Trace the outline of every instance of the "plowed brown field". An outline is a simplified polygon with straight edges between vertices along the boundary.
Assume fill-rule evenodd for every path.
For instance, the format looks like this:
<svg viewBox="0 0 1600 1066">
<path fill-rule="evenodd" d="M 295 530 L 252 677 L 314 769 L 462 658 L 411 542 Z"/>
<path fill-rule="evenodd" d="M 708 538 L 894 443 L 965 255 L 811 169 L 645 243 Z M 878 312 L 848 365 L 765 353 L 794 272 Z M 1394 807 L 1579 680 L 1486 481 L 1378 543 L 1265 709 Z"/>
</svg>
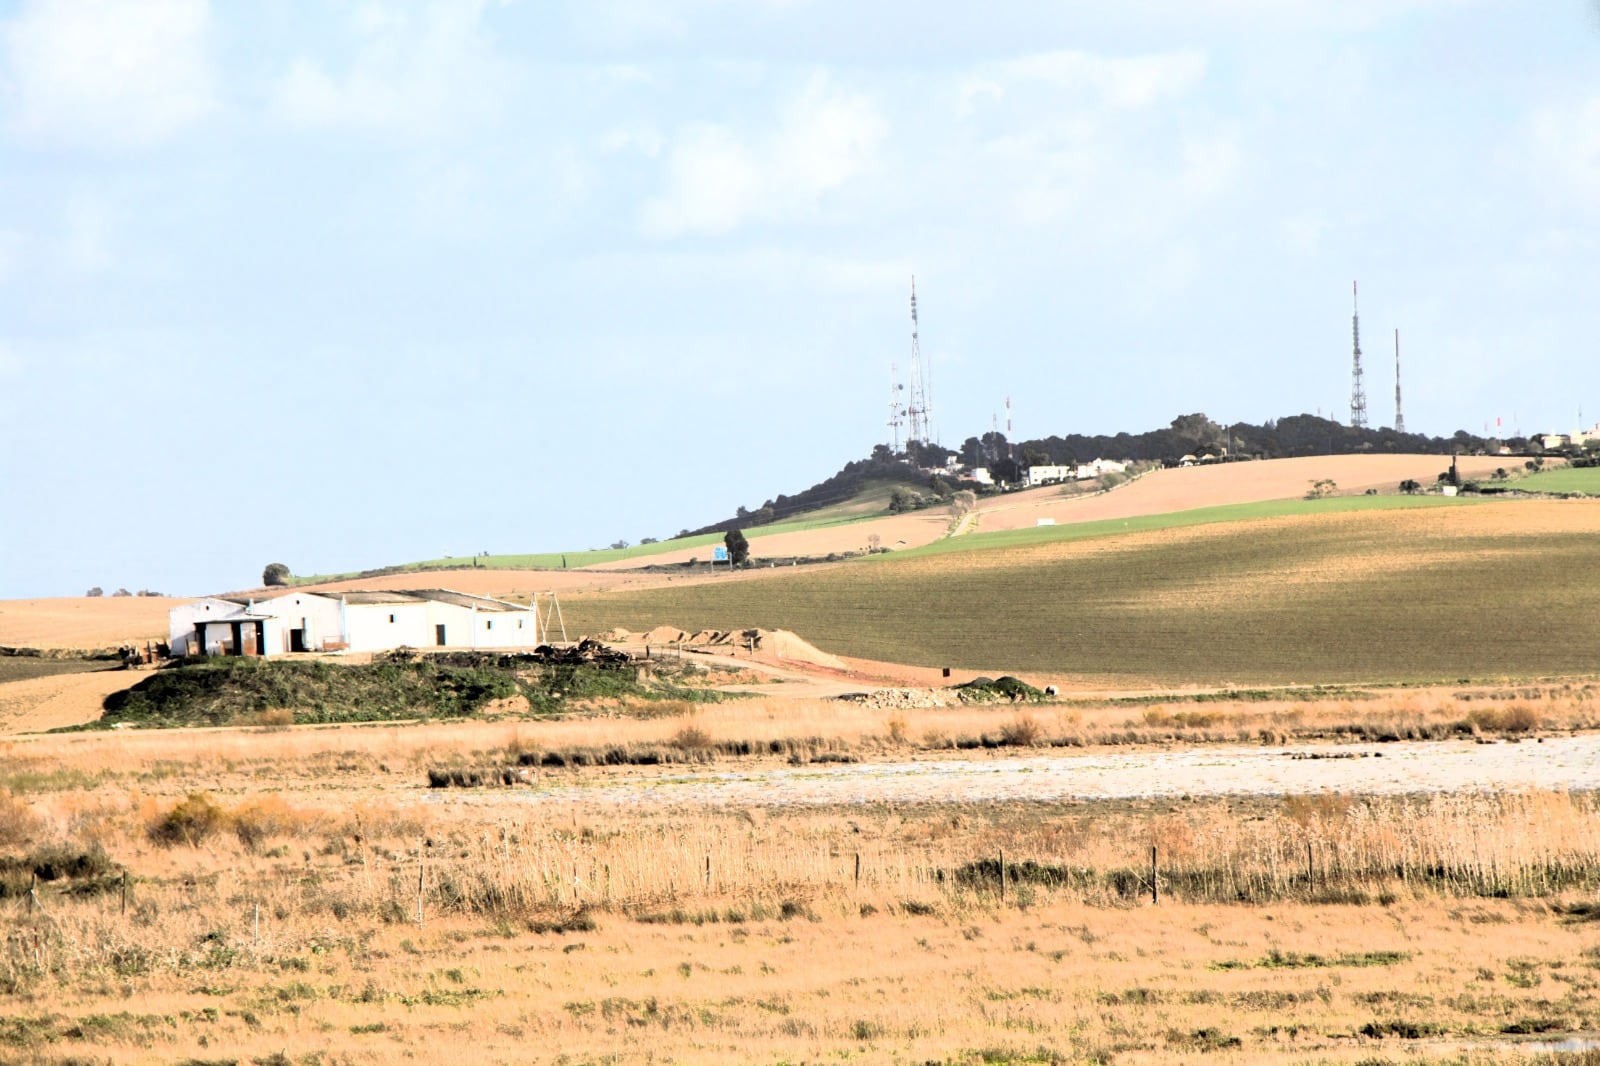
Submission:
<svg viewBox="0 0 1600 1066">
<path fill-rule="evenodd" d="M 1334 455 L 1156 470 L 1121 488 L 1093 497 L 1065 498 L 1059 486 L 1049 486 L 991 499 L 979 507 L 977 529 L 989 531 L 1034 527 L 1041 518 L 1063 524 L 1135 517 L 1224 505 L 1300 498 L 1318 479 L 1334 480 L 1340 495 L 1360 495 L 1370 488 L 1394 494 L 1402 481 L 1410 479 L 1429 486 L 1450 464 L 1450 457 L 1433 455 L 1398 455 L 1370 456 Z M 1461 457 L 1458 463 L 1461 478 L 1480 479 L 1515 461 L 1502 457 Z"/>
</svg>

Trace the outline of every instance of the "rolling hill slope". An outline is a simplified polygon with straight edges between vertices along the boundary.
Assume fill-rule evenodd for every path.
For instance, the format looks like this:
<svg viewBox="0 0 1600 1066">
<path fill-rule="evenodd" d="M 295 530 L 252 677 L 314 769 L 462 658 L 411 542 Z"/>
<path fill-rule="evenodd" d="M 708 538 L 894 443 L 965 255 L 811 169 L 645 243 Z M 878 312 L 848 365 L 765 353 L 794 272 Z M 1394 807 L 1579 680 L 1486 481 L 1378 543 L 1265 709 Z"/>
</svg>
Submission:
<svg viewBox="0 0 1600 1066">
<path fill-rule="evenodd" d="M 593 632 L 616 624 L 639 630 L 660 623 L 689 629 L 758 626 L 795 630 L 833 654 L 933 666 L 1014 670 L 1090 683 L 1185 685 L 1398 681 L 1593 673 L 1600 619 L 1589 607 L 1600 594 L 1600 502 L 1525 501 L 1277 517 L 921 557 L 879 557 L 867 562 L 766 578 L 578 596 L 564 600 L 568 624 Z"/>
</svg>

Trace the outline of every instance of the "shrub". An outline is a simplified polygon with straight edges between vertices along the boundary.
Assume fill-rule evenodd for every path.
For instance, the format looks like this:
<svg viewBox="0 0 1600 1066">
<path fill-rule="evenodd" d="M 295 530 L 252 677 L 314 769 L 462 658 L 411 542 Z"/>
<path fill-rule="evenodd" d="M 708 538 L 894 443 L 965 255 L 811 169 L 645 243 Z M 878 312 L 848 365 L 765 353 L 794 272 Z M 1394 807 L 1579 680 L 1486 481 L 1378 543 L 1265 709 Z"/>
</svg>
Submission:
<svg viewBox="0 0 1600 1066">
<path fill-rule="evenodd" d="M 44 821 L 27 802 L 16 796 L 8 789 L 0 789 L 0 847 L 11 847 L 24 844 L 40 835 L 44 829 Z"/>
<path fill-rule="evenodd" d="M 670 742 L 674 747 L 684 751 L 703 751 L 708 750 L 714 745 L 710 736 L 703 728 L 692 725 L 684 725 L 677 730 Z"/>
<path fill-rule="evenodd" d="M 248 802 L 225 817 L 242 844 L 251 852 L 257 851 L 263 843 L 273 837 L 287 835 L 298 829 L 301 821 L 300 815 L 281 799 L 275 796 L 266 796 Z"/>
<path fill-rule="evenodd" d="M 1042 728 L 1033 716 L 1019 714 L 1001 728 L 1000 735 L 1002 743 L 1008 746 L 1033 746 L 1042 736 Z"/>
<path fill-rule="evenodd" d="M 148 825 L 147 833 L 153 842 L 167 846 L 183 843 L 196 846 L 215 833 L 227 827 L 230 821 L 228 813 L 204 793 L 194 793 Z"/>
<path fill-rule="evenodd" d="M 1514 733 L 1530 732 L 1539 726 L 1542 717 L 1537 709 L 1524 703 L 1515 703 L 1502 707 L 1485 706 L 1473 708 L 1467 716 L 1468 727 L 1483 731 Z"/>
</svg>

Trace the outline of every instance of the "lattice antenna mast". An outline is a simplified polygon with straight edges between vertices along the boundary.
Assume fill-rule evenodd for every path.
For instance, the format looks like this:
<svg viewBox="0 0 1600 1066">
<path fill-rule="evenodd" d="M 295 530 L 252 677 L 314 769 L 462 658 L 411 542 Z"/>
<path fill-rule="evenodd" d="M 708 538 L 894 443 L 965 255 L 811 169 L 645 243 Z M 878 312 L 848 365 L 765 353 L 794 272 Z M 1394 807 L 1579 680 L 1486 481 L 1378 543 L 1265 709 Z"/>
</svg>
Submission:
<svg viewBox="0 0 1600 1066">
<path fill-rule="evenodd" d="M 919 327 L 914 275 L 911 281 L 911 295 L 910 299 L 911 321 L 910 396 L 906 411 L 909 425 L 908 432 L 908 443 L 913 440 L 926 444 L 931 443 L 930 423 L 931 409 L 926 389 L 925 370 L 920 352 Z"/>
<path fill-rule="evenodd" d="M 1395 334 L 1395 419 L 1394 428 L 1397 433 L 1406 433 L 1402 408 L 1401 395 L 1401 387 L 1399 333 L 1397 328 Z"/>
<path fill-rule="evenodd" d="M 1357 294 L 1356 282 L 1352 282 L 1353 307 L 1352 331 L 1353 335 L 1353 377 L 1350 410 L 1350 425 L 1355 428 L 1367 428 L 1367 409 L 1361 362 L 1361 351 L 1359 341 L 1359 314 L 1356 302 Z"/>
<path fill-rule="evenodd" d="M 891 375 L 888 425 L 891 430 L 892 454 L 898 455 L 901 449 L 901 428 L 905 422 L 905 413 L 902 395 L 904 387 L 899 380 L 897 364 L 891 363 Z"/>
</svg>

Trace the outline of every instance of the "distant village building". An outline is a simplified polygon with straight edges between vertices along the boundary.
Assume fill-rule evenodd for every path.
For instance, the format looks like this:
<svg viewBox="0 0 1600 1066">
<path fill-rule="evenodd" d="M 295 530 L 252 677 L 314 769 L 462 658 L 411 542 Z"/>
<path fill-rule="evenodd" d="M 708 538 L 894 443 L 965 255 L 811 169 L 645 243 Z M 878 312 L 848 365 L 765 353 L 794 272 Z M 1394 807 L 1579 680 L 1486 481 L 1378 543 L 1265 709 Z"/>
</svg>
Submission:
<svg viewBox="0 0 1600 1066">
<path fill-rule="evenodd" d="M 1075 476 L 1079 480 L 1088 480 L 1109 473 L 1125 473 L 1127 469 L 1127 463 L 1113 460 L 1095 459 L 1092 463 L 1082 464 L 1077 467 Z"/>
<path fill-rule="evenodd" d="M 504 601 L 441 589 L 407 591 L 354 591 L 342 593 L 287 592 L 267 597 L 210 597 L 173 608 L 169 613 L 169 644 L 172 655 L 274 655 L 297 652 L 382 651 L 400 647 L 485 648 L 503 649 L 532 648 L 542 644 L 537 610 Z"/>
<path fill-rule="evenodd" d="M 1031 487 L 1075 478 L 1078 469 L 1074 466 L 1054 465 L 1035 465 L 1029 467 L 1026 473 L 1026 483 Z"/>
</svg>

